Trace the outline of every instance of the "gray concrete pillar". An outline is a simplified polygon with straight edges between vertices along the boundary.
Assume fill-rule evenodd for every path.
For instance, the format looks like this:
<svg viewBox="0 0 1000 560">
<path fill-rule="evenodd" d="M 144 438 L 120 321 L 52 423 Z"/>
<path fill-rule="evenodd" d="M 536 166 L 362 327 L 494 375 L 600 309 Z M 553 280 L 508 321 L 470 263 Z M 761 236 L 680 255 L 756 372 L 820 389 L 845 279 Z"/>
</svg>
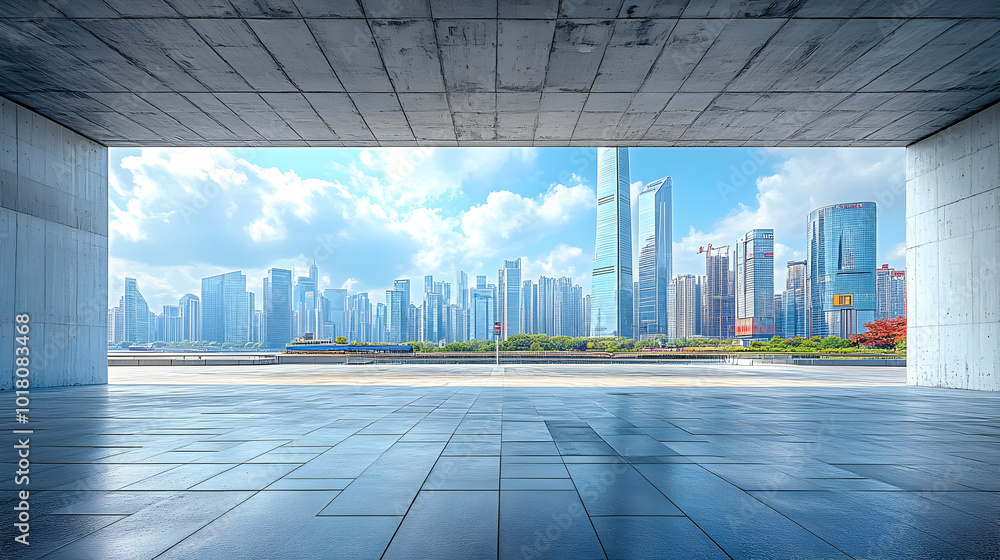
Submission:
<svg viewBox="0 0 1000 560">
<path fill-rule="evenodd" d="M 994 391 L 1000 390 L 1000 215 L 1000 105 L 994 105 L 928 138 L 907 147 L 906 215 L 907 231 L 908 381 L 911 385 L 933 386 Z"/>
<path fill-rule="evenodd" d="M 29 378 L 32 388 L 107 382 L 106 338 L 107 325 L 108 221 L 108 169 L 107 148 L 6 99 L 0 98 L 0 294 L 0 389 L 11 390 L 15 376 L 15 314 L 29 314 Z"/>
</svg>

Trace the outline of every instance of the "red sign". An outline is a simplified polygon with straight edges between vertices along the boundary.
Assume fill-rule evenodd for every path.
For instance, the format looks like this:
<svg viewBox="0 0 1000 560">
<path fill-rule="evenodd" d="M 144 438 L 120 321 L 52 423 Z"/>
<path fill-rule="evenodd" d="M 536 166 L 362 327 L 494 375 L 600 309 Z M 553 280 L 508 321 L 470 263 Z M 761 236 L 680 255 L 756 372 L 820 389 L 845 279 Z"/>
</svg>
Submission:
<svg viewBox="0 0 1000 560">
<path fill-rule="evenodd" d="M 766 252 L 765 251 L 764 256 L 767 257 L 773 258 L 774 254 L 773 252 Z"/>
<path fill-rule="evenodd" d="M 494 325 L 494 333 L 497 335 L 501 334 L 501 323 L 499 322 L 495 322 Z"/>
<path fill-rule="evenodd" d="M 862 203 L 855 203 L 851 204 L 836 205 L 834 208 L 838 210 L 843 209 L 860 208 L 864 207 Z"/>
</svg>

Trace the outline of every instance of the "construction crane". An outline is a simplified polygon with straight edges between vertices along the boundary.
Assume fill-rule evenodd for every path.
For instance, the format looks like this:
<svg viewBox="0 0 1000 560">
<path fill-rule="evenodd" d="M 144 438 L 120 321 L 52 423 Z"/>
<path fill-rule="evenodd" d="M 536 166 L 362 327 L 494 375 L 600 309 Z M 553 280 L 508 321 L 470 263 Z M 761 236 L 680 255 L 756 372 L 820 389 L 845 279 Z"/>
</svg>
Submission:
<svg viewBox="0 0 1000 560">
<path fill-rule="evenodd" d="M 725 249 L 727 254 L 730 247 L 729 245 L 726 245 L 714 247 L 710 242 L 707 246 L 708 247 L 702 246 L 699 247 L 698 254 L 707 253 L 709 257 L 713 249 L 720 250 Z"/>
</svg>

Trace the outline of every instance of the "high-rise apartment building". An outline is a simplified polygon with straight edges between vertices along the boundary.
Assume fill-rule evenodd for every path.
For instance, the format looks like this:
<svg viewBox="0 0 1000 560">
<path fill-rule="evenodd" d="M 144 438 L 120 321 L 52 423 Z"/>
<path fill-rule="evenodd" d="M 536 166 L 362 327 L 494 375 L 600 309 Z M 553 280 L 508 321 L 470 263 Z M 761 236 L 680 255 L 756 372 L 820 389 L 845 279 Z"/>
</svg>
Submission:
<svg viewBox="0 0 1000 560">
<path fill-rule="evenodd" d="M 783 329 L 780 336 L 784 338 L 807 337 L 808 333 L 806 318 L 806 277 L 807 265 L 806 261 L 787 261 L 786 288 L 783 293 L 782 301 L 783 305 L 782 321 Z"/>
<path fill-rule="evenodd" d="M 733 337 L 735 304 L 734 300 L 735 290 L 731 285 L 733 277 L 729 268 L 730 264 L 729 246 L 715 247 L 709 245 L 706 252 L 706 284 L 704 292 L 703 308 L 704 312 L 703 321 L 703 336 L 716 339 L 727 339 Z"/>
<path fill-rule="evenodd" d="M 592 283 L 591 336 L 630 336 L 632 329 L 632 305 L 633 293 L 631 238 L 631 220 L 628 148 L 598 148 L 597 192 L 597 229 Z"/>
<path fill-rule="evenodd" d="M 197 341 L 202 340 L 201 335 L 201 325 L 200 298 L 190 293 L 180 298 L 179 303 L 180 314 L 182 321 L 182 341 Z"/>
<path fill-rule="evenodd" d="M 770 340 L 775 334 L 775 327 L 773 303 L 774 297 L 774 238 L 773 229 L 753 229 L 736 241 L 735 300 L 736 309 L 735 326 L 735 334 L 740 345 L 749 346 L 753 340 Z"/>
<path fill-rule="evenodd" d="M 810 336 L 837 336 L 844 338 L 866 331 L 864 324 L 874 321 L 876 310 L 876 205 L 872 202 L 855 202 L 822 207 L 808 214 L 807 231 L 806 320 Z"/>
<path fill-rule="evenodd" d="M 668 314 L 667 289 L 672 277 L 672 178 L 664 177 L 648 184 L 639 194 L 638 231 L 640 249 L 637 269 L 638 275 L 638 323 L 636 327 L 639 339 L 658 338 L 654 335 L 667 335 L 669 320 Z"/>
<path fill-rule="evenodd" d="M 887 264 L 883 264 L 876 272 L 876 295 L 877 299 L 876 320 L 893 319 L 906 316 L 906 275 L 905 271 L 891 269 Z"/>
<path fill-rule="evenodd" d="M 696 336 L 697 317 L 700 305 L 698 280 L 696 276 L 688 274 L 675 276 L 673 283 L 673 304 L 671 308 L 673 315 L 672 319 L 674 324 L 672 335 L 673 339 L 687 339 Z"/>
<path fill-rule="evenodd" d="M 246 278 L 239 270 L 202 279 L 201 295 L 202 309 L 202 332 L 204 339 L 211 342 L 242 344 L 249 341 L 248 301 L 246 289 Z"/>
<path fill-rule="evenodd" d="M 285 269 L 273 268 L 268 270 L 268 276 L 263 279 L 263 322 L 262 329 L 265 333 L 262 341 L 267 348 L 281 349 L 292 340 L 292 271 Z"/>
</svg>

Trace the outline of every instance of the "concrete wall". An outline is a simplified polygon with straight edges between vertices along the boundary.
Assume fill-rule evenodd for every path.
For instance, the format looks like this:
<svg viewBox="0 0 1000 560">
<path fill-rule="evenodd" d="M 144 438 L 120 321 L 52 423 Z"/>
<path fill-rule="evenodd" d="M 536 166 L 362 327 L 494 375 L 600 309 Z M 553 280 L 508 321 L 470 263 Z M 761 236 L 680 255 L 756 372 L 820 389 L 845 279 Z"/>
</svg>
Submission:
<svg viewBox="0 0 1000 560">
<path fill-rule="evenodd" d="M 0 98 L 0 294 L 0 388 L 7 390 L 13 387 L 15 359 L 14 314 L 29 313 L 30 387 L 107 383 L 106 337 L 108 242 L 108 171 L 107 148 L 6 99 Z"/>
<path fill-rule="evenodd" d="M 1000 215 L 1000 105 L 994 105 L 926 139 L 907 147 L 907 238 L 908 384 L 995 391 L 1000 390 Z"/>
</svg>

